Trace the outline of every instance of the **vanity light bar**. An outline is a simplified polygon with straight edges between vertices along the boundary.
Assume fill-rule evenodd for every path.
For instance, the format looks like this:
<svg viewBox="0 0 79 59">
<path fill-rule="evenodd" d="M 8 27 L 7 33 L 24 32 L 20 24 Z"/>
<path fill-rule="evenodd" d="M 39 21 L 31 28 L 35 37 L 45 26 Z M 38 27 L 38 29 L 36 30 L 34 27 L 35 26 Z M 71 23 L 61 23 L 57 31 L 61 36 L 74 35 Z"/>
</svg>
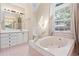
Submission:
<svg viewBox="0 0 79 59">
<path fill-rule="evenodd" d="M 22 12 L 18 12 L 14 10 L 10 10 L 5 8 L 4 10 L 7 11 L 19 14 L 24 15 Z"/>
</svg>

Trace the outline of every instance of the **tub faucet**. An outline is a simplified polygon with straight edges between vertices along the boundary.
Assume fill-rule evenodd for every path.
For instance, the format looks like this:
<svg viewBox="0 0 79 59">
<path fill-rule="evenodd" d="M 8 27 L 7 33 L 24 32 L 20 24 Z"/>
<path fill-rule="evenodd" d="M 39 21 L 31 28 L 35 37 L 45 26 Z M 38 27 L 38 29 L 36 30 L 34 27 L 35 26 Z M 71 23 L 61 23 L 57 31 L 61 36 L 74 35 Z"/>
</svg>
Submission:
<svg viewBox="0 0 79 59">
<path fill-rule="evenodd" d="M 50 34 L 52 37 L 53 33 L 53 32 L 51 32 Z"/>
<path fill-rule="evenodd" d="M 61 40 L 61 38 L 58 39 Z"/>
<path fill-rule="evenodd" d="M 35 37 L 33 34 L 33 41 Z"/>
</svg>

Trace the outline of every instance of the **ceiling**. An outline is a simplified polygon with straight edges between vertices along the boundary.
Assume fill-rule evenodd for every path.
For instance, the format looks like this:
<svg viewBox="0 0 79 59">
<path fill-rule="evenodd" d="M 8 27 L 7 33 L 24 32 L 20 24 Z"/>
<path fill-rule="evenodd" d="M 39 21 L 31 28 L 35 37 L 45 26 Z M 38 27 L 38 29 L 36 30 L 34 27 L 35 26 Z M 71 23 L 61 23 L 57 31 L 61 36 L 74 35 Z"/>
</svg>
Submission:
<svg viewBox="0 0 79 59">
<path fill-rule="evenodd" d="M 38 3 L 32 3 L 32 7 L 33 11 L 37 11 L 38 8 L 40 4 Z"/>
<path fill-rule="evenodd" d="M 31 7 L 33 11 L 37 11 L 38 7 L 39 7 L 40 3 L 13 3 L 11 4 L 16 5 L 22 8 L 26 8 L 26 6 L 27 6 Z"/>
</svg>

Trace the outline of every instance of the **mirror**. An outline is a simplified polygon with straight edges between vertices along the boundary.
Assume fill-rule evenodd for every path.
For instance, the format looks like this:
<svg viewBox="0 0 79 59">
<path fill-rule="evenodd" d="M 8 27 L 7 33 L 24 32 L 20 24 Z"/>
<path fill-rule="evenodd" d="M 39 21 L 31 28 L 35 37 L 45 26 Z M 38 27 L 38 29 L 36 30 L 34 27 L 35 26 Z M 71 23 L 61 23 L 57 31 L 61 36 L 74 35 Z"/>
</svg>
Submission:
<svg viewBox="0 0 79 59">
<path fill-rule="evenodd" d="M 13 29 L 22 29 L 22 15 L 18 14 L 11 13 L 5 12 L 4 15 L 4 29 L 8 29 L 6 30 Z"/>
</svg>

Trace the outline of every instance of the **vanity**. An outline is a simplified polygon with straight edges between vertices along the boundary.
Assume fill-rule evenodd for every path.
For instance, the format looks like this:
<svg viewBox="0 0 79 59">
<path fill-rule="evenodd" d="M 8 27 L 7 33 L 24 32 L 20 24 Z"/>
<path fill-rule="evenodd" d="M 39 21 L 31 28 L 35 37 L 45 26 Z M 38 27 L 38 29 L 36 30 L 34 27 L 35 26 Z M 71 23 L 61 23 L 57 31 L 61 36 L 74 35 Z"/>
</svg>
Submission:
<svg viewBox="0 0 79 59">
<path fill-rule="evenodd" d="M 24 17 L 24 9 L 14 5 L 10 4 L 1 4 L 2 8 L 1 6 L 0 15 L 1 19 L 0 20 L 0 48 L 6 48 L 10 47 L 24 43 L 27 43 L 29 38 L 28 39 L 29 35 L 28 37 L 29 34 L 29 31 L 23 27 L 23 20 L 25 20 Z"/>
<path fill-rule="evenodd" d="M 30 33 L 26 30 L 27 31 L 23 30 L 23 31 L 18 30 L 15 30 L 11 31 L 1 31 L 0 34 L 0 48 L 9 48 L 13 46 L 25 43 L 29 42 L 28 41 L 28 33 Z"/>
</svg>

